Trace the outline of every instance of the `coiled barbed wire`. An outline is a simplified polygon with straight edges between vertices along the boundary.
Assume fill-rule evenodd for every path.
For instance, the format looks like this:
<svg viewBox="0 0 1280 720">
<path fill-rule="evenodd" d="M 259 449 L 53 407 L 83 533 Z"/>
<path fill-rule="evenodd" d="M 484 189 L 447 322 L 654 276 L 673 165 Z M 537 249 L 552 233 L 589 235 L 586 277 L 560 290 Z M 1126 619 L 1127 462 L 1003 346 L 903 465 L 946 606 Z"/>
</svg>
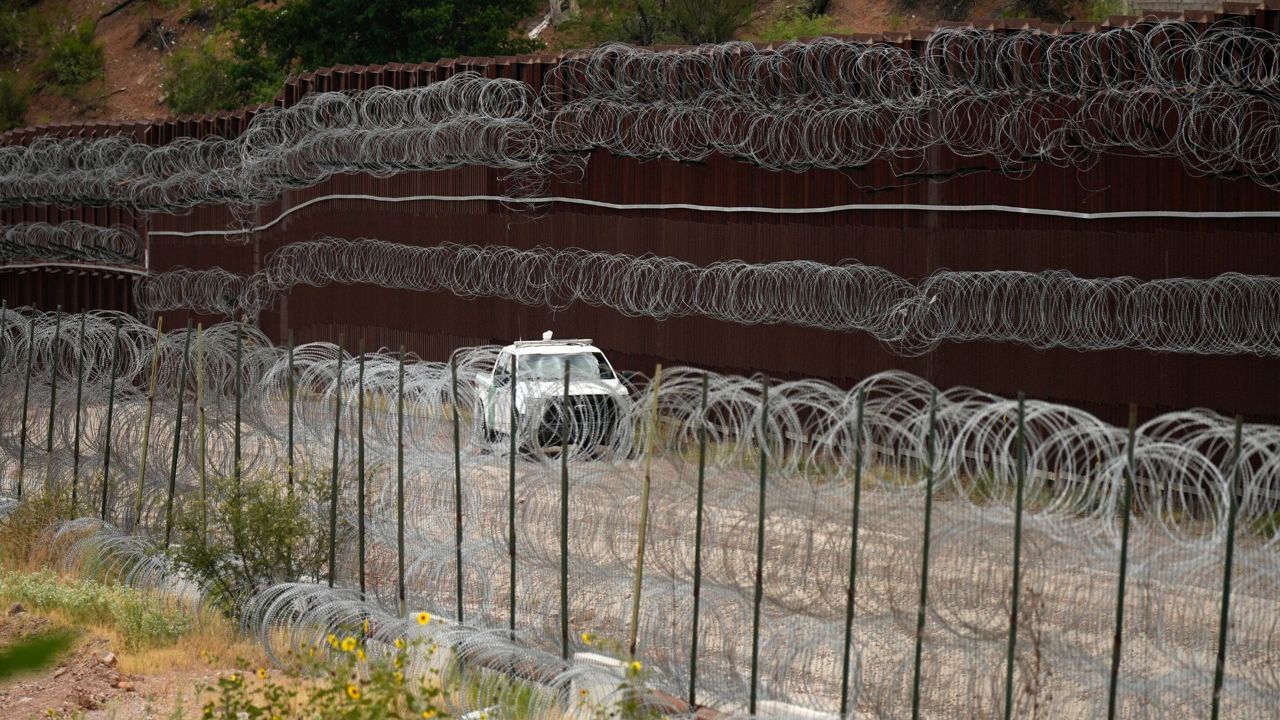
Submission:
<svg viewBox="0 0 1280 720">
<path fill-rule="evenodd" d="M 0 263 L 30 260 L 63 261 L 132 265 L 139 263 L 142 243 L 136 229 L 123 225 L 99 226 L 72 220 L 55 225 L 43 222 L 16 224 L 0 228 Z"/>
<path fill-rule="evenodd" d="M 1023 477 L 1023 600 L 1015 682 L 1016 707 L 1060 717 L 1096 717 L 1105 703 L 1124 498 L 1132 480 L 1128 610 L 1119 700 L 1160 717 L 1202 717 L 1212 682 L 1220 595 L 1230 502 L 1235 504 L 1235 563 L 1224 706 L 1232 717 L 1264 717 L 1280 698 L 1274 655 L 1280 576 L 1275 518 L 1280 511 L 1280 427 L 1244 424 L 1238 454 L 1230 420 L 1202 409 L 1161 415 L 1136 427 L 1131 466 L 1126 432 L 1070 406 L 1028 400 L 1023 427 L 1025 472 L 1019 472 L 1017 403 L 969 388 L 938 389 L 904 372 L 881 373 L 845 390 L 815 379 L 772 384 L 765 405 L 760 380 L 674 367 L 657 384 L 637 377 L 626 401 L 602 406 L 573 401 L 571 428 L 632 428 L 616 437 L 573 431 L 568 457 L 568 593 L 571 652 L 602 652 L 581 634 L 621 640 L 627 631 L 646 450 L 653 439 L 651 507 L 638 645 L 651 687 L 681 698 L 688 687 L 697 496 L 704 497 L 698 697 L 711 706 L 739 712 L 749 689 L 760 461 L 767 462 L 760 699 L 833 712 L 840 692 L 853 482 L 862 481 L 852 685 L 860 715 L 895 717 L 909 698 L 927 487 L 934 493 L 922 706 L 938 716 L 998 714 L 1002 697 L 1017 479 Z M 125 315 L 97 313 L 81 316 L 0 311 L 0 494 L 14 496 L 26 405 L 25 493 L 67 489 L 76 415 L 82 419 L 80 509 L 97 517 L 107 388 L 117 374 L 107 520 L 137 530 L 128 536 L 83 519 L 50 542 L 66 567 L 101 567 L 144 588 L 172 584 L 173 570 L 154 549 L 165 519 L 177 393 L 193 418 L 195 376 L 203 378 L 208 473 L 225 478 L 233 469 L 233 392 L 240 385 L 243 482 L 281 486 L 286 474 L 289 383 L 295 388 L 293 474 L 317 523 L 326 523 L 334 435 L 338 438 L 338 588 L 293 582 L 241 600 L 246 625 L 279 657 L 368 617 L 378 643 L 420 631 L 396 610 L 399 357 L 384 351 L 350 357 L 330 343 L 308 343 L 289 353 L 249 327 L 221 323 L 202 333 L 203 366 L 193 365 L 184 330 L 161 335 Z M 539 434 L 557 422 L 557 382 L 522 364 L 516 385 L 548 401 L 521 410 L 514 459 L 496 414 L 508 397 L 480 381 L 510 358 L 491 347 L 458 349 L 456 391 L 450 365 L 408 357 L 404 369 L 405 560 L 409 610 L 429 610 L 440 622 L 420 632 L 445 649 L 419 666 L 451 673 L 466 667 L 527 679 L 558 699 L 567 683 L 617 687 L 608 674 L 592 682 L 585 660 L 563 663 L 559 620 L 561 469 L 557 438 Z M 173 485 L 179 509 L 198 501 L 201 491 L 198 429 L 184 423 Z M 363 426 L 369 586 L 362 597 L 355 589 L 358 446 Z M 139 477 L 151 360 L 159 356 L 146 477 Z M 508 632 L 510 528 L 516 535 L 516 634 Z M 87 368 L 80 412 L 70 391 L 48 406 L 50 380 L 71 389 L 80 366 Z M 455 616 L 460 551 L 465 623 Z M 576 398 L 602 381 L 575 374 Z M 459 500 L 464 542 L 453 544 Z M 54 418 L 52 455 L 45 447 L 48 418 Z M 538 696 L 536 707 L 559 710 L 559 701 Z M 494 680 L 493 698 L 516 691 Z M 23 402 L 29 356 L 33 386 Z M 463 429 L 453 444 L 454 410 Z"/>
<path fill-rule="evenodd" d="M 145 312 L 184 309 L 210 313 L 255 315 L 297 285 L 363 284 L 474 297 L 491 297 L 560 310 L 577 303 L 607 307 L 629 317 L 669 318 L 691 315 L 744 324 L 788 324 L 833 330 L 868 332 L 900 355 L 920 355 L 945 342 L 989 341 L 1084 350 L 1135 348 L 1178 353 L 1280 356 L 1280 278 L 1232 273 L 1204 279 L 1081 278 L 1064 271 L 938 271 L 915 283 L 881 267 L 851 263 L 832 265 L 803 260 L 762 263 L 723 261 L 702 266 L 671 257 L 598 252 L 576 248 L 523 250 L 501 245 L 406 245 L 371 239 L 328 238 L 288 244 L 271 253 L 260 273 L 242 277 L 217 268 L 206 270 L 179 269 L 150 275 L 134 285 L 136 307 Z"/>
<path fill-rule="evenodd" d="M 930 168 L 930 150 L 941 149 L 961 158 L 991 158 L 1003 174 L 1023 175 L 1041 163 L 1085 169 L 1108 153 L 1178 159 L 1191 174 L 1239 177 L 1280 190 L 1280 36 L 1226 21 L 1202 30 L 1188 23 L 1165 20 L 1075 34 L 1056 34 L 1037 29 L 1005 33 L 973 28 L 938 28 L 918 54 L 896 45 L 827 38 L 766 49 L 738 42 L 659 51 L 614 44 L 564 56 L 538 90 L 518 80 L 488 79 L 467 71 L 424 87 L 310 94 L 291 107 L 264 110 L 238 138 L 178 139 L 158 148 L 121 139 L 38 138 L 29 145 L 0 146 L 0 204 L 120 205 L 141 212 L 175 212 L 211 202 L 250 209 L 343 172 L 375 175 L 476 165 L 504 169 L 512 196 L 536 202 L 553 174 L 573 175 L 586 167 L 588 150 L 601 149 L 629 157 L 700 160 L 716 152 L 772 170 L 845 169 L 884 159 L 902 177 Z"/>
</svg>

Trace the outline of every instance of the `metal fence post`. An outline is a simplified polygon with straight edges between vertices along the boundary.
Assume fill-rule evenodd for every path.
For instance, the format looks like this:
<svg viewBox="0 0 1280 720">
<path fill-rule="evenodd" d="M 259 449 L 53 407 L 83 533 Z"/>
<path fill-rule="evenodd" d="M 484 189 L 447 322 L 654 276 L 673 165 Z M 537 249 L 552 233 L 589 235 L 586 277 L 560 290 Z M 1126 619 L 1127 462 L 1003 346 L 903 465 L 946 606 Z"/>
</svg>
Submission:
<svg viewBox="0 0 1280 720">
<path fill-rule="evenodd" d="M 691 640 L 689 694 L 689 708 L 696 711 L 697 664 L 699 633 L 700 609 L 702 543 L 704 512 L 705 471 L 707 442 L 707 410 L 709 377 L 705 372 L 702 377 L 700 398 L 700 413 L 698 417 L 698 439 L 699 445 L 695 529 L 694 568 L 693 579 L 693 600 Z"/>
<path fill-rule="evenodd" d="M 629 653 L 634 658 L 637 648 L 639 613 L 642 590 L 645 548 L 651 486 L 651 476 L 652 458 L 656 436 L 658 432 L 658 396 L 661 384 L 662 365 L 658 364 L 655 369 L 650 420 L 650 430 L 647 438 L 646 447 L 645 469 L 642 482 L 640 515 L 638 526 L 638 540 L 636 565 L 634 576 L 629 632 Z"/>
<path fill-rule="evenodd" d="M 1108 697 L 1108 720 L 1114 720 L 1117 710 L 1117 690 L 1121 656 L 1125 593 L 1126 587 L 1130 520 L 1135 467 L 1134 459 L 1136 442 L 1137 406 L 1131 403 L 1129 408 L 1128 441 L 1122 507 L 1122 530 L 1115 620 Z"/>
<path fill-rule="evenodd" d="M 406 609 L 405 567 L 404 484 L 404 379 L 405 370 L 404 346 L 400 345 L 399 353 L 398 388 L 397 399 L 397 567 L 397 593 L 399 614 L 403 616 Z"/>
<path fill-rule="evenodd" d="M 452 398 L 452 421 L 453 443 L 455 525 L 456 611 L 458 624 L 464 623 L 462 545 L 463 539 L 460 446 L 460 417 L 456 352 L 450 359 Z"/>
<path fill-rule="evenodd" d="M 139 479 L 132 522 L 132 530 L 137 530 L 141 525 L 143 500 L 150 434 L 154 410 L 154 403 L 156 391 L 158 365 L 162 335 L 163 315 L 157 321 L 155 341 L 153 345 L 153 355 L 147 399 L 141 450 Z"/>
<path fill-rule="evenodd" d="M 365 362 L 364 341 L 362 337 L 358 344 L 358 363 L 357 432 L 357 493 L 358 575 L 361 598 L 366 594 L 366 558 L 365 517 L 366 508 L 365 487 L 365 477 L 364 396 L 364 380 Z"/>
<path fill-rule="evenodd" d="M 849 581 L 846 608 L 843 646 L 840 715 L 845 717 L 849 708 L 849 679 L 852 650 L 852 625 L 855 611 L 858 544 L 859 538 L 861 495 L 863 475 L 863 441 L 865 394 L 865 388 L 858 388 L 856 402 L 855 439 L 855 469 L 850 541 Z"/>
<path fill-rule="evenodd" d="M 517 416 L 517 359 L 513 353 L 511 357 L 508 436 L 509 444 L 508 471 L 508 536 L 509 558 L 509 629 L 514 637 L 516 625 L 516 598 L 517 566 L 516 531 L 516 462 L 518 417 Z"/>
<path fill-rule="evenodd" d="M 184 344 L 179 383 L 176 389 L 176 409 L 173 447 L 166 504 L 165 537 L 165 548 L 170 545 L 173 520 L 174 498 L 176 490 L 176 479 L 178 462 L 181 443 L 181 434 L 185 393 L 188 380 L 189 367 L 188 363 L 192 324 L 190 319 L 188 319 Z"/>
<path fill-rule="evenodd" d="M 568 496 L 569 492 L 568 451 L 571 416 L 569 401 L 570 373 L 569 363 L 565 361 L 565 366 L 560 423 L 561 447 L 560 524 L 560 619 L 562 660 L 568 661 L 570 656 L 569 645 L 568 577 Z"/>
<path fill-rule="evenodd" d="M 295 416 L 296 388 L 294 364 L 294 340 L 293 331 L 289 329 L 287 344 L 288 375 L 287 380 L 287 405 L 287 487 L 291 498 L 294 491 L 295 477 Z"/>
<path fill-rule="evenodd" d="M 82 311 L 80 317 L 77 356 L 77 377 L 76 398 L 75 402 L 76 412 L 74 421 L 73 456 L 72 508 L 71 514 L 73 518 L 77 515 L 81 441 L 84 364 L 84 343 L 86 312 Z"/>
<path fill-rule="evenodd" d="M 29 402 L 31 377 L 33 368 L 34 346 L 34 335 L 35 319 L 34 310 L 29 322 L 27 362 L 22 407 L 22 414 L 20 426 L 20 440 L 19 463 L 17 483 L 17 498 L 22 500 L 25 471 Z"/>
<path fill-rule="evenodd" d="M 201 523 L 201 537 L 207 541 L 208 509 L 207 452 L 206 415 L 204 392 L 205 362 L 203 329 L 201 323 L 197 323 L 197 389 L 198 451 L 200 493 Z"/>
<path fill-rule="evenodd" d="M 106 417 L 102 482 L 101 487 L 101 509 L 100 518 L 104 523 L 107 519 L 107 512 L 109 489 L 110 464 L 112 449 L 112 425 L 113 421 L 119 349 L 119 335 L 121 323 L 118 318 L 114 324 L 111 362 L 109 368 L 110 375 Z"/>
<path fill-rule="evenodd" d="M 929 561 L 931 533 L 931 521 L 935 473 L 935 433 L 937 402 L 937 391 L 935 387 L 931 394 L 926 443 L 926 489 L 922 551 L 921 580 L 915 638 L 915 647 L 912 698 L 912 719 L 920 718 L 920 687 L 922 672 L 923 637 L 926 617 Z"/>
<path fill-rule="evenodd" d="M 1017 410 L 1017 444 L 1015 473 L 1016 481 L 1015 513 L 1010 625 L 1007 649 L 1005 688 L 1004 719 L 1008 720 L 1012 717 L 1013 701 L 1013 679 L 1017 634 L 1021 579 L 1020 564 L 1022 536 L 1022 521 L 1026 467 L 1025 394 L 1019 391 Z"/>
<path fill-rule="evenodd" d="M 61 306 L 57 305 L 55 313 L 55 334 L 51 349 L 49 370 L 50 388 L 50 403 L 47 430 L 45 468 L 45 493 L 51 492 L 52 486 L 53 462 L 53 444 L 57 395 L 58 373 L 60 362 L 60 354 L 59 347 L 61 336 Z"/>
<path fill-rule="evenodd" d="M 758 689 L 759 637 L 761 610 L 763 595 L 763 567 L 765 543 L 766 497 L 768 459 L 768 402 L 769 380 L 767 376 L 761 378 L 761 415 L 759 431 L 759 458 L 760 468 L 759 479 L 756 563 L 754 584 L 751 671 L 749 706 L 749 714 L 756 715 Z"/>
<path fill-rule="evenodd" d="M 336 542 L 338 491 L 338 474 L 340 443 L 341 409 L 343 353 L 343 337 L 340 333 L 336 349 L 336 357 L 337 361 L 334 379 L 334 428 L 330 485 L 329 547 L 328 558 L 328 586 L 333 588 L 336 574 Z"/>
<path fill-rule="evenodd" d="M 1235 419 L 1233 460 L 1227 487 L 1228 517 L 1220 618 L 1211 712 L 1212 720 L 1218 720 L 1224 683 L 1229 624 L 1230 597 L 1233 567 L 1235 532 L 1238 508 L 1235 495 L 1240 490 L 1242 449 L 1242 435 L 1243 419 L 1238 414 Z"/>
<path fill-rule="evenodd" d="M 233 469 L 234 477 L 235 509 L 237 513 L 241 510 L 242 456 L 242 439 L 241 414 L 243 363 L 242 354 L 243 336 L 242 338 L 243 317 L 236 322 L 235 350 L 234 409 L 233 447 L 234 463 Z"/>
</svg>

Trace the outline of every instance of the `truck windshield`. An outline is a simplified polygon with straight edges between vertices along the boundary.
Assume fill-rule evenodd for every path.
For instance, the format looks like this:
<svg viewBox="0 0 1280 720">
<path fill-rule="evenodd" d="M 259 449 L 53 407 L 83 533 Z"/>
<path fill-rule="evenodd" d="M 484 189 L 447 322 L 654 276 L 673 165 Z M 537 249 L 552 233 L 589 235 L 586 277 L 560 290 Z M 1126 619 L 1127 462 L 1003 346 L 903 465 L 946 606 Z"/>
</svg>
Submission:
<svg viewBox="0 0 1280 720">
<path fill-rule="evenodd" d="M 613 379 L 613 374 L 601 353 L 573 353 L 571 354 L 541 354 L 524 356 L 521 360 L 521 370 L 532 378 L 540 380 L 552 380 L 563 379 L 567 361 L 571 377 L 595 379 Z"/>
</svg>

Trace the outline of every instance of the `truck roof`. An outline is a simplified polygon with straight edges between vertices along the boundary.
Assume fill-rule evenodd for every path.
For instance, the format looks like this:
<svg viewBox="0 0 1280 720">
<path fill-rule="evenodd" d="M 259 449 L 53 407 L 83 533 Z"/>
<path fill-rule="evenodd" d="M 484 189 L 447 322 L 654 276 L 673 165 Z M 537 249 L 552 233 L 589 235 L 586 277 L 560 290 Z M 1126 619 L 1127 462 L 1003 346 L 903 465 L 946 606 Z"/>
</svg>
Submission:
<svg viewBox="0 0 1280 720">
<path fill-rule="evenodd" d="M 503 352 L 510 352 L 516 355 L 543 354 L 564 354 L 601 352 L 590 339 L 555 339 L 551 340 L 518 341 L 503 348 Z"/>
</svg>

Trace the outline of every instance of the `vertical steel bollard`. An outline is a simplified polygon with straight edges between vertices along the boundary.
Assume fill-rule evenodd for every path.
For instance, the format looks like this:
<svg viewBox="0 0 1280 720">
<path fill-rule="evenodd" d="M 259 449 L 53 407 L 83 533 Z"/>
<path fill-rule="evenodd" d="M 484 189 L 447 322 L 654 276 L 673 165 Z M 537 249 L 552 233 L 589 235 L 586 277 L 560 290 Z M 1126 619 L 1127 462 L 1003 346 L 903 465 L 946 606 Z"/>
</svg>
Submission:
<svg viewBox="0 0 1280 720">
<path fill-rule="evenodd" d="M 151 425 L 153 418 L 160 348 L 162 337 L 163 315 L 157 319 L 156 336 L 153 348 L 153 354 L 141 449 L 139 480 L 132 520 L 132 530 L 136 531 L 141 526 L 143 500 Z"/>
<path fill-rule="evenodd" d="M 450 359 L 452 397 L 451 401 L 452 407 L 454 478 L 455 534 L 456 615 L 459 624 L 464 623 L 462 546 L 463 538 L 460 445 L 460 418 L 456 352 Z"/>
<path fill-rule="evenodd" d="M 51 349 L 49 370 L 50 388 L 50 403 L 47 430 L 45 468 L 45 492 L 49 493 L 52 489 L 53 455 L 53 444 L 57 395 L 57 376 L 60 363 L 60 353 L 59 349 L 62 317 L 61 306 L 58 305 L 55 312 L 55 334 Z"/>
<path fill-rule="evenodd" d="M 1212 700 L 1211 719 L 1216 720 L 1220 717 L 1221 698 L 1224 685 L 1229 623 L 1230 597 L 1232 578 L 1235 535 L 1238 507 L 1236 500 L 1236 493 L 1241 490 L 1240 481 L 1242 450 L 1242 435 L 1243 419 L 1238 414 L 1235 419 L 1233 461 L 1227 486 L 1228 518 L 1223 578 L 1223 585 L 1217 650 Z"/>
<path fill-rule="evenodd" d="M 343 337 L 340 333 L 336 350 L 337 362 L 334 380 L 334 427 L 330 489 L 329 545 L 328 562 L 328 586 L 333 588 L 336 572 L 336 522 L 338 498 L 338 472 L 340 445 L 341 408 L 343 352 Z"/>
<path fill-rule="evenodd" d="M 855 470 L 850 542 L 849 580 L 842 651 L 842 670 L 840 715 L 845 717 L 849 708 L 849 680 L 852 650 L 852 626 L 855 610 L 858 545 L 859 537 L 861 495 L 863 475 L 863 440 L 865 393 L 865 388 L 859 388 L 856 400 L 855 441 Z"/>
<path fill-rule="evenodd" d="M 1108 720 L 1115 720 L 1117 709 L 1117 690 L 1121 656 L 1124 615 L 1124 604 L 1126 587 L 1131 508 L 1134 482 L 1137 415 L 1137 405 L 1131 403 L 1129 408 L 1128 441 L 1126 464 L 1124 475 L 1125 482 L 1122 505 L 1122 530 L 1115 620 L 1108 697 Z"/>
<path fill-rule="evenodd" d="M 513 352 L 511 357 L 508 436 L 509 444 L 508 471 L 508 526 L 509 570 L 509 629 L 513 637 L 516 626 L 516 577 L 517 565 L 516 534 L 516 460 L 518 423 L 517 412 L 517 359 Z"/>
<path fill-rule="evenodd" d="M 404 346 L 400 345 L 399 353 L 398 388 L 397 399 L 397 549 L 397 593 L 399 614 L 403 616 L 406 610 L 405 561 L 405 536 L 404 513 L 405 504 L 404 481 L 404 380 L 405 370 Z"/>
<path fill-rule="evenodd" d="M 638 525 L 638 540 L 636 566 L 634 576 L 629 632 L 629 653 L 632 658 L 636 656 L 640 605 L 642 590 L 645 550 L 651 486 L 651 476 L 652 458 L 656 436 L 658 432 L 658 396 L 661 385 L 662 364 L 658 364 L 655 369 L 650 418 L 650 428 L 646 443 L 645 469 L 642 482 L 640 515 Z"/>
<path fill-rule="evenodd" d="M 358 578 L 361 597 L 363 598 L 366 592 L 366 558 L 365 517 L 366 509 L 365 486 L 365 448 L 364 425 L 365 388 L 364 381 L 365 361 L 364 340 L 362 337 L 358 344 L 359 357 L 358 362 L 357 431 L 357 496 L 358 568 Z"/>
<path fill-rule="evenodd" d="M 294 362 L 294 341 L 293 330 L 288 331 L 287 350 L 288 372 L 287 383 L 287 459 L 287 485 L 289 496 L 292 497 L 294 491 L 295 477 L 295 416 L 296 388 Z"/>
<path fill-rule="evenodd" d="M 121 322 L 118 318 L 114 324 L 112 353 L 109 371 L 110 375 L 105 428 L 103 471 L 101 490 L 101 508 L 100 519 L 106 523 L 109 489 L 110 464 L 112 451 L 112 425 L 113 421 L 119 349 L 119 335 Z"/>
<path fill-rule="evenodd" d="M 568 579 L 568 496 L 569 492 L 568 451 L 571 413 L 569 403 L 570 375 L 569 363 L 565 361 L 565 368 L 560 423 L 561 448 L 560 519 L 560 620 L 562 659 L 567 662 L 570 657 L 569 642 Z"/>
<path fill-rule="evenodd" d="M 84 342 L 86 313 L 82 310 L 80 317 L 77 356 L 77 381 L 75 407 L 77 411 L 74 419 L 72 503 L 71 514 L 73 518 L 76 516 L 78 507 L 80 456 L 81 443 L 84 363 Z M 0 330 L 0 336 L 4 331 Z"/>
<path fill-rule="evenodd" d="M 763 565 L 765 544 L 766 496 L 768 460 L 767 436 L 768 418 L 768 397 L 769 383 L 768 376 L 762 377 L 761 416 L 759 432 L 760 454 L 760 463 L 756 560 L 753 605 L 752 648 L 749 714 L 756 715 L 758 688 L 759 637 L 761 610 L 763 595 Z"/>
<path fill-rule="evenodd" d="M 184 342 L 179 384 L 176 389 L 176 409 L 173 447 L 166 504 L 165 527 L 165 548 L 170 545 L 173 521 L 174 498 L 176 490 L 176 475 L 181 443 L 181 434 L 185 393 L 188 380 L 189 366 L 189 352 L 192 324 L 189 318 Z"/>
<path fill-rule="evenodd" d="M 1014 664 L 1017 636 L 1021 580 L 1020 566 L 1022 535 L 1022 522 L 1026 467 L 1025 394 L 1019 391 L 1017 411 L 1017 445 L 1015 475 L 1016 480 L 1014 542 L 1010 619 L 1010 627 L 1008 640 L 1005 685 L 1004 714 L 1005 720 L 1011 720 L 1013 707 L 1013 684 Z"/>
<path fill-rule="evenodd" d="M 691 710 L 696 710 L 697 665 L 699 632 L 701 581 L 702 577 L 702 543 L 704 516 L 704 501 L 707 434 L 707 409 L 709 376 L 704 373 L 702 377 L 700 411 L 698 425 L 698 438 L 699 446 L 696 507 L 692 619 L 690 664 L 689 705 Z"/>
<path fill-rule="evenodd" d="M 33 313 L 29 323 L 27 361 L 26 374 L 22 406 L 22 414 L 20 426 L 20 442 L 19 463 L 17 485 L 17 499 L 22 500 L 25 471 L 25 453 L 27 441 L 28 416 L 31 378 L 33 368 L 34 346 L 34 334 L 35 318 Z"/>
<path fill-rule="evenodd" d="M 8 331 L 8 316 L 7 299 L 0 300 L 0 387 L 2 387 L 2 382 L 7 359 L 5 351 L 7 347 Z"/>
<path fill-rule="evenodd" d="M 937 403 L 937 392 L 935 388 L 931 395 L 926 444 L 926 491 L 922 556 L 922 571 L 916 628 L 912 699 L 912 720 L 919 718 L 920 706 L 920 692 L 923 640 L 927 603 L 928 576 L 935 466 L 935 427 Z"/>
</svg>

